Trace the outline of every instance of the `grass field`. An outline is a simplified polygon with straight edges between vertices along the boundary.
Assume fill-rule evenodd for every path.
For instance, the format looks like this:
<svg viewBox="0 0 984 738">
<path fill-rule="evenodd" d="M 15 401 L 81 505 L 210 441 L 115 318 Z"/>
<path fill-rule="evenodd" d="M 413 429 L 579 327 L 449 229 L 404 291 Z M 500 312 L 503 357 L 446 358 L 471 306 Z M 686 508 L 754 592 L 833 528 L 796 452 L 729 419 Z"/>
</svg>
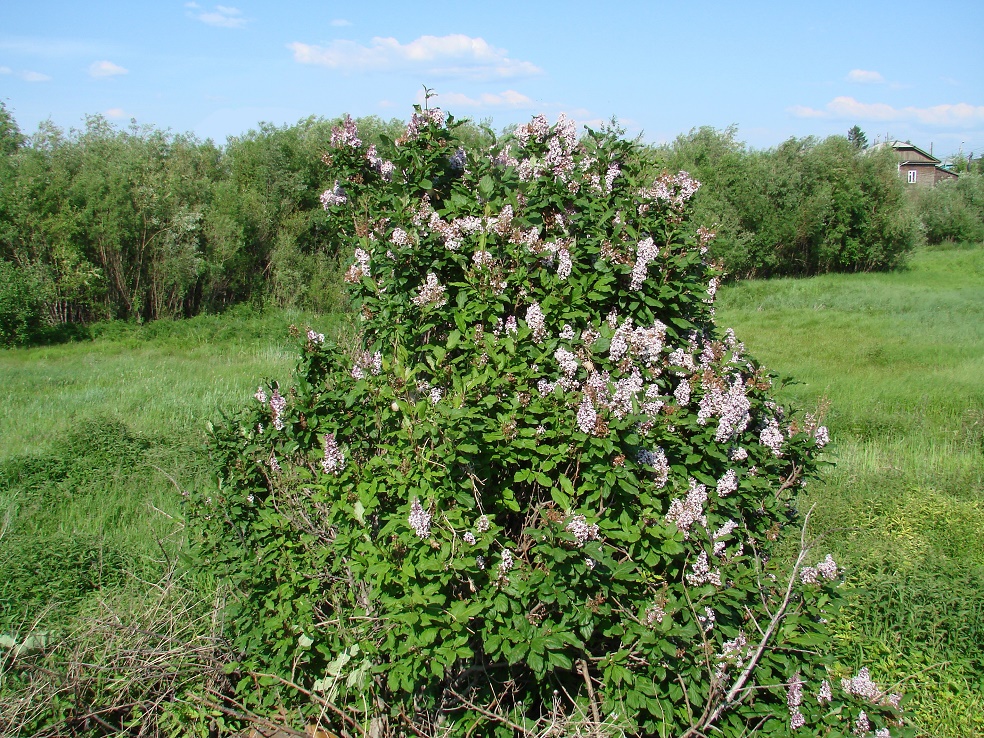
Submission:
<svg viewBox="0 0 984 738">
<path fill-rule="evenodd" d="M 867 664 L 880 684 L 902 683 L 912 721 L 926 736 L 984 736 L 984 450 L 984 247 L 919 252 L 904 272 L 745 283 L 721 291 L 718 324 L 733 327 L 752 353 L 773 370 L 797 379 L 782 392 L 807 410 L 829 402 L 830 460 L 836 463 L 805 494 L 804 505 L 816 504 L 814 531 L 825 536 L 822 545 L 847 567 L 855 589 L 849 607 L 837 624 L 836 654 L 852 666 Z M 203 448 L 206 422 L 247 402 L 261 378 L 287 378 L 295 359 L 290 323 L 344 336 L 345 321 L 296 314 L 238 311 L 228 315 L 138 326 L 98 325 L 90 342 L 0 352 L 0 377 L 7 401 L 0 406 L 0 632 L 10 634 L 72 622 L 114 593 L 130 592 L 136 602 L 179 555 L 184 539 L 178 490 L 208 483 L 209 467 Z"/>
<path fill-rule="evenodd" d="M 907 706 L 914 724 L 930 736 L 984 736 L 984 498 L 984 248 L 925 251 L 914 256 L 907 270 L 889 274 L 832 275 L 811 279 L 743 283 L 724 292 L 717 308 L 720 325 L 731 325 L 757 358 L 774 370 L 798 380 L 783 393 L 807 409 L 829 400 L 828 424 L 835 442 L 828 448 L 834 465 L 807 491 L 804 505 L 816 504 L 815 531 L 826 536 L 824 543 L 849 570 L 857 590 L 839 628 L 838 653 L 846 660 L 869 663 L 875 678 L 889 683 L 907 678 L 903 686 L 913 699 Z"/>
</svg>

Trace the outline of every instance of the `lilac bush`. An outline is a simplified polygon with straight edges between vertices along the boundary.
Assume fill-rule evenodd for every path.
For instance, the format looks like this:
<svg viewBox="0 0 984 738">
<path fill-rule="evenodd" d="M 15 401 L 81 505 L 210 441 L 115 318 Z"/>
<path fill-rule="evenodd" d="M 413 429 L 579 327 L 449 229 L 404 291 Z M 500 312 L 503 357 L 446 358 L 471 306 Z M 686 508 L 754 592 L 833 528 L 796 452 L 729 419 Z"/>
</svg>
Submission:
<svg viewBox="0 0 984 738">
<path fill-rule="evenodd" d="M 309 330 L 289 390 L 272 382 L 242 416 L 215 434 L 221 483 L 195 504 L 202 562 L 235 585 L 238 596 L 227 610 L 238 654 L 239 702 L 256 711 L 292 708 L 346 735 L 523 735 L 584 728 L 638 735 L 851 735 L 903 735 L 897 697 L 829 662 L 826 623 L 836 612 L 841 575 L 834 560 L 812 551 L 795 497 L 829 435 L 816 416 L 798 416 L 774 399 L 773 377 L 750 357 L 732 331 L 716 328 L 713 307 L 720 271 L 706 256 L 712 233 L 687 218 L 699 184 L 686 173 L 650 172 L 615 130 L 589 131 L 582 137 L 564 117 L 552 126 L 540 115 L 488 151 L 464 151 L 454 134 L 459 122 L 439 111 L 417 109 L 404 136 L 380 149 L 363 144 L 351 120 L 333 134 L 324 206 L 331 215 L 332 236 L 353 255 L 346 275 L 362 324 L 358 347 L 341 348 Z"/>
</svg>

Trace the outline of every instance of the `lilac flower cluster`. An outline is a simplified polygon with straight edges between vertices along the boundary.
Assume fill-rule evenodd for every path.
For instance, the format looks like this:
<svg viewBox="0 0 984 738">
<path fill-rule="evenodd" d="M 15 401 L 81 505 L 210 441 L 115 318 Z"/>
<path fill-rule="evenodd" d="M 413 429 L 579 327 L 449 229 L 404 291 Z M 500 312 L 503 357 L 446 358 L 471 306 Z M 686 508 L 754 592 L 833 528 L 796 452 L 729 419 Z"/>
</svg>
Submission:
<svg viewBox="0 0 984 738">
<path fill-rule="evenodd" d="M 783 456 L 782 448 L 784 443 L 784 438 L 779 426 L 778 422 L 775 418 L 771 418 L 761 432 L 760 437 L 760 443 L 771 450 L 774 456 L 779 457 Z"/>
<path fill-rule="evenodd" d="M 278 430 L 282 430 L 285 426 L 283 419 L 283 415 L 286 408 L 287 401 L 279 392 L 279 390 L 275 388 L 272 392 L 270 400 L 270 408 L 274 427 Z"/>
<path fill-rule="evenodd" d="M 414 140 L 418 138 L 422 129 L 432 123 L 438 126 L 443 126 L 445 119 L 445 114 L 443 110 L 439 108 L 433 108 L 427 110 L 416 112 L 412 116 L 403 136 L 395 142 L 401 144 Z"/>
<path fill-rule="evenodd" d="M 636 260 L 632 269 L 632 275 L 630 287 L 634 290 L 640 290 L 647 277 L 649 264 L 656 259 L 659 253 L 659 248 L 650 236 L 637 244 Z"/>
<path fill-rule="evenodd" d="M 267 396 L 263 387 L 259 386 L 256 393 L 255 392 L 254 397 L 261 405 L 265 405 L 267 401 Z"/>
<path fill-rule="evenodd" d="M 375 145 L 371 144 L 366 151 L 366 159 L 372 169 L 379 173 L 382 178 L 386 181 L 391 181 L 396 166 L 390 161 L 386 160 L 379 156 Z"/>
<path fill-rule="evenodd" d="M 330 145 L 334 148 L 342 148 L 346 147 L 355 148 L 359 148 L 363 142 L 359 137 L 356 122 L 348 115 L 346 115 L 341 126 L 336 126 L 331 129 L 330 140 Z"/>
<path fill-rule="evenodd" d="M 706 516 L 704 512 L 704 506 L 708 498 L 706 486 L 697 483 L 695 479 L 689 478 L 689 490 L 686 498 L 673 500 L 665 517 L 666 521 L 675 523 L 677 527 L 683 534 L 685 539 L 689 539 L 690 529 L 696 522 L 706 526 Z"/>
<path fill-rule="evenodd" d="M 752 405 L 745 393 L 745 385 L 740 375 L 734 376 L 732 383 L 723 389 L 720 382 L 714 380 L 710 372 L 705 372 L 702 382 L 704 393 L 699 404 L 697 422 L 705 426 L 711 417 L 717 416 L 719 421 L 715 436 L 716 442 L 723 443 L 743 433 L 751 421 L 750 409 Z"/>
<path fill-rule="evenodd" d="M 715 586 L 721 586 L 722 582 L 719 568 L 711 569 L 708 555 L 706 551 L 701 551 L 697 559 L 693 564 L 690 572 L 687 573 L 686 578 L 688 582 L 691 586 L 699 586 L 709 583 Z"/>
<path fill-rule="evenodd" d="M 687 379 L 682 379 L 678 384 L 673 393 L 675 399 L 680 406 L 683 407 L 689 404 L 691 397 L 691 385 Z"/>
<path fill-rule="evenodd" d="M 718 497 L 726 497 L 738 489 L 739 481 L 735 469 L 729 469 L 718 481 L 716 485 L 716 490 Z"/>
<path fill-rule="evenodd" d="M 535 341 L 539 343 L 545 340 L 548 335 L 545 322 L 545 317 L 539 304 L 534 301 L 527 310 L 525 319 Z"/>
<path fill-rule="evenodd" d="M 574 536 L 577 547 L 582 547 L 589 541 L 599 539 L 599 526 L 596 524 L 588 524 L 585 516 L 581 515 L 574 515 L 568 522 L 565 529 Z"/>
<path fill-rule="evenodd" d="M 516 130 L 516 135 L 521 145 L 526 146 L 531 140 L 535 142 L 540 143 L 544 141 L 549 133 L 550 125 L 545 117 L 541 114 L 532 118 L 530 122 L 519 126 Z"/>
<path fill-rule="evenodd" d="M 831 555 L 827 554 L 826 558 L 815 567 L 809 566 L 801 568 L 800 577 L 803 583 L 810 584 L 816 583 L 820 577 L 831 581 L 837 577 L 838 569 L 836 564 Z"/>
<path fill-rule="evenodd" d="M 331 207 L 343 205 L 347 203 L 348 199 L 345 191 L 337 180 L 336 180 L 332 189 L 326 190 L 320 195 L 320 200 L 324 209 L 327 210 Z"/>
<path fill-rule="evenodd" d="M 325 435 L 324 442 L 324 457 L 321 463 L 322 468 L 326 474 L 338 475 L 344 467 L 345 463 L 344 453 L 338 445 L 334 435 L 330 433 Z"/>
<path fill-rule="evenodd" d="M 362 278 L 371 276 L 370 269 L 370 254 L 361 248 L 355 248 L 354 253 L 355 263 L 350 266 L 346 273 L 344 278 L 347 283 L 358 283 Z"/>
<path fill-rule="evenodd" d="M 596 427 L 597 417 L 597 412 L 589 394 L 585 393 L 582 398 L 582 401 L 577 412 L 576 419 L 577 426 L 582 432 L 590 435 L 594 433 Z"/>
<path fill-rule="evenodd" d="M 430 527 L 432 518 L 431 514 L 424 510 L 420 502 L 419 498 L 414 498 L 411 504 L 411 511 L 408 518 L 409 524 L 419 538 L 423 539 L 428 537 L 430 533 Z"/>
<path fill-rule="evenodd" d="M 657 178 L 652 186 L 641 190 L 639 194 L 643 202 L 637 207 L 640 215 L 647 213 L 652 202 L 665 203 L 673 210 L 680 211 L 700 187 L 700 182 L 690 177 L 689 173 L 682 171 L 675 175 L 664 174 Z"/>
<path fill-rule="evenodd" d="M 657 488 L 662 488 L 668 480 L 670 470 L 668 460 L 663 449 L 657 446 L 652 452 L 646 449 L 640 449 L 637 455 L 637 461 L 641 464 L 652 467 L 656 475 L 655 480 Z"/>
<path fill-rule="evenodd" d="M 745 659 L 749 656 L 750 650 L 747 638 L 742 630 L 739 630 L 737 636 L 733 639 L 726 641 L 722 644 L 722 650 L 718 657 L 718 665 L 716 671 L 717 678 L 721 678 L 724 675 L 729 665 L 739 670 L 744 666 Z"/>
<path fill-rule="evenodd" d="M 805 718 L 800 709 L 803 697 L 803 681 L 797 673 L 790 681 L 787 687 L 787 703 L 790 713 L 790 726 L 793 731 L 805 725 Z"/>
<path fill-rule="evenodd" d="M 655 320 L 651 327 L 639 327 L 633 328 L 633 323 L 630 317 L 624 321 L 616 330 L 610 343 L 609 356 L 612 361 L 617 363 L 626 355 L 630 353 L 642 361 L 647 366 L 656 368 L 664 348 L 667 331 L 667 326 L 659 320 Z"/>
<path fill-rule="evenodd" d="M 417 296 L 412 299 L 413 304 L 421 307 L 432 305 L 436 307 L 440 307 L 447 303 L 446 292 L 446 288 L 438 282 L 436 274 L 432 273 L 428 273 L 425 282 Z"/>
<path fill-rule="evenodd" d="M 712 608 L 705 606 L 704 610 L 704 614 L 698 614 L 697 619 L 701 624 L 705 633 L 711 632 L 716 622 L 716 614 Z"/>
<path fill-rule="evenodd" d="M 308 341 L 314 344 L 324 344 L 325 338 L 324 334 L 315 332 L 315 331 L 309 328 L 306 333 Z"/>
<path fill-rule="evenodd" d="M 646 610 L 645 617 L 647 627 L 652 627 L 654 623 L 662 623 L 665 616 L 665 604 L 661 599 L 658 600 Z"/>
<path fill-rule="evenodd" d="M 501 560 L 498 569 L 500 577 L 506 577 L 507 573 L 514 567 L 515 561 L 513 554 L 509 549 L 504 549 L 502 553 Z"/>
<path fill-rule="evenodd" d="M 881 691 L 876 683 L 870 678 L 870 674 L 867 667 L 862 667 L 858 674 L 850 679 L 844 678 L 841 683 L 843 690 L 849 694 L 856 696 L 871 702 L 877 702 L 882 695 Z"/>
<path fill-rule="evenodd" d="M 369 375 L 377 376 L 381 373 L 382 367 L 382 356 L 381 352 L 370 353 L 369 351 L 362 351 L 357 355 L 350 375 L 355 379 L 362 379 Z"/>
</svg>

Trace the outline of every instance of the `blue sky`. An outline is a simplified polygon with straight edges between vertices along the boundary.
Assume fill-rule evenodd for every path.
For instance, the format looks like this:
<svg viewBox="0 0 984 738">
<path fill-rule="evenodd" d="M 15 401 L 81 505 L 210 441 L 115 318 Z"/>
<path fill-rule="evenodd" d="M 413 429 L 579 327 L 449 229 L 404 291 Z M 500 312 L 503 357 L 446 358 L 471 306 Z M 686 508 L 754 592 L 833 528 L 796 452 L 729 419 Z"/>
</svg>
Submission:
<svg viewBox="0 0 984 738">
<path fill-rule="evenodd" d="M 841 134 L 858 123 L 870 139 L 903 138 L 943 156 L 962 149 L 984 155 L 984 2 L 977 0 L 922 2 L 654 2 L 511 0 L 492 2 L 255 2 L 251 0 L 120 2 L 6 0 L 0 7 L 0 96 L 26 134 L 47 118 L 63 128 L 82 126 L 86 114 L 98 113 L 125 125 L 130 119 L 223 142 L 265 121 L 280 125 L 312 115 L 331 117 L 345 113 L 407 118 L 426 85 L 438 93 L 437 103 L 458 117 L 491 118 L 496 129 L 542 112 L 553 120 L 561 111 L 581 123 L 595 124 L 616 117 L 629 133 L 657 143 L 702 125 L 738 127 L 738 138 L 757 148 L 771 147 L 792 136 Z"/>
</svg>

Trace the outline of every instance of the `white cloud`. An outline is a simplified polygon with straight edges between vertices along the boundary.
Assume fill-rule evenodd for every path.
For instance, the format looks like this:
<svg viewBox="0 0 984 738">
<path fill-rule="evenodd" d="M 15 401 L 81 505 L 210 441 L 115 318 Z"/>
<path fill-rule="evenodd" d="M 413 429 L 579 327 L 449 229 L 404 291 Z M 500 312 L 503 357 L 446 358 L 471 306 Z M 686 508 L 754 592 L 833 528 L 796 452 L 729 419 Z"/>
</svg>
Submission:
<svg viewBox="0 0 984 738">
<path fill-rule="evenodd" d="M 40 82 L 49 81 L 53 78 L 45 74 L 38 72 L 27 70 L 23 70 L 15 73 L 10 67 L 4 66 L 0 66 L 0 75 L 13 75 L 18 77 L 27 82 Z"/>
<path fill-rule="evenodd" d="M 853 82 L 865 84 L 881 84 L 885 82 L 884 78 L 879 72 L 859 69 L 855 69 L 850 71 L 847 76 L 847 80 Z"/>
<path fill-rule="evenodd" d="M 817 110 L 806 106 L 801 106 L 797 105 L 786 109 L 795 117 L 802 118 L 820 118 L 827 117 L 827 113 L 821 110 Z"/>
<path fill-rule="evenodd" d="M 211 11 L 205 10 L 194 2 L 185 4 L 189 9 L 196 12 L 189 12 L 190 16 L 210 26 L 239 29 L 245 27 L 247 20 L 242 15 L 242 11 L 235 7 L 218 5 Z"/>
<path fill-rule="evenodd" d="M 541 74 L 542 70 L 530 62 L 510 59 L 505 50 L 491 46 L 484 39 L 460 34 L 441 36 L 422 36 L 404 45 L 392 37 L 374 37 L 368 46 L 347 40 L 334 41 L 326 46 L 318 46 L 295 42 L 288 45 L 298 63 L 323 66 L 344 71 L 387 71 L 396 69 L 419 70 L 433 75 L 480 80 L 525 77 Z"/>
<path fill-rule="evenodd" d="M 352 23 L 345 19 L 334 19 L 329 23 L 333 27 L 348 27 L 352 25 Z"/>
<path fill-rule="evenodd" d="M 106 60 L 93 62 L 89 68 L 89 74 L 93 77 L 109 77 L 119 75 L 127 74 L 128 70 L 118 65 Z"/>
<path fill-rule="evenodd" d="M 474 98 L 462 93 L 440 93 L 437 98 L 438 103 L 447 108 L 495 108 L 530 109 L 534 107 L 534 101 L 526 95 L 510 89 L 499 93 L 482 93 Z M 422 103 L 423 93 L 418 93 L 418 98 Z"/>
<path fill-rule="evenodd" d="M 899 108 L 883 103 L 864 103 L 847 96 L 838 96 L 831 101 L 821 110 L 800 106 L 796 106 L 786 109 L 794 116 L 804 118 L 822 118 L 877 122 L 892 121 L 912 121 L 927 125 L 942 127 L 964 127 L 984 124 L 984 106 L 976 106 L 965 103 L 945 104 L 922 108 L 911 106 Z"/>
<path fill-rule="evenodd" d="M 104 113 L 105 117 L 112 119 L 121 119 L 127 117 L 127 115 L 123 109 L 118 107 L 107 109 Z"/>
</svg>

